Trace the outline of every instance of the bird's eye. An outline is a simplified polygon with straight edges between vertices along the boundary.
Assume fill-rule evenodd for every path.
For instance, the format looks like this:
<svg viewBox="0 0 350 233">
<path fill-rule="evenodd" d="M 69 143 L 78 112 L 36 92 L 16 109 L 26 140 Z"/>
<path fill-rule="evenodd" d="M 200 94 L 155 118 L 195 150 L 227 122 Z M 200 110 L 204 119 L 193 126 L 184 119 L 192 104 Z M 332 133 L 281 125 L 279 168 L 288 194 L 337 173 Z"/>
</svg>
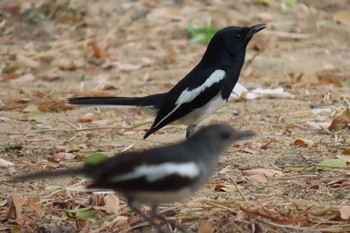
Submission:
<svg viewBox="0 0 350 233">
<path fill-rule="evenodd" d="M 236 37 L 239 38 L 241 37 L 241 34 L 236 34 Z"/>
<path fill-rule="evenodd" d="M 230 138 L 231 136 L 231 134 L 227 132 L 222 132 L 224 133 L 221 133 L 220 137 L 222 138 L 220 139 L 226 140 Z"/>
</svg>

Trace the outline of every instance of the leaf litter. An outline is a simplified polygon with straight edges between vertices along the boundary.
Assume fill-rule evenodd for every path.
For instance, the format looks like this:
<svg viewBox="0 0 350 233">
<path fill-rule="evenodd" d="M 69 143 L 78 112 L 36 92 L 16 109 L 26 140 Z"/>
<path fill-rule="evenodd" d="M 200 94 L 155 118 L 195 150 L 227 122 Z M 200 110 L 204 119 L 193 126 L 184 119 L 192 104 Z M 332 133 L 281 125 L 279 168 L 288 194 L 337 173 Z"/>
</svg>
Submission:
<svg viewBox="0 0 350 233">
<path fill-rule="evenodd" d="M 39 229 L 52 230 L 112 232 L 118 230 L 141 232 L 150 227 L 127 208 L 124 200 L 105 192 L 97 195 L 84 187 L 88 181 L 77 178 L 68 178 L 60 180 L 46 180 L 15 184 L 7 181 L 12 175 L 41 170 L 80 166 L 88 155 L 98 153 L 110 155 L 125 150 L 138 150 L 183 139 L 184 128 L 170 126 L 146 141 L 141 140 L 144 131 L 150 124 L 150 119 L 136 110 L 115 111 L 108 109 L 71 108 L 64 103 L 67 98 L 75 96 L 140 96 L 168 90 L 197 63 L 206 46 L 190 42 L 188 31 L 190 23 L 207 29 L 196 40 L 209 38 L 211 31 L 221 25 L 250 25 L 268 20 L 269 28 L 253 39 L 248 48 L 246 67 L 242 71 L 240 82 L 235 88 L 240 92 L 231 96 L 236 99 L 204 123 L 223 121 L 239 129 L 252 129 L 260 133 L 258 137 L 233 147 L 222 158 L 216 175 L 194 196 L 183 202 L 163 205 L 161 211 L 173 210 L 177 214 L 168 217 L 171 221 L 182 224 L 196 232 L 243 232 L 260 231 L 279 232 L 283 229 L 289 229 L 291 233 L 311 230 L 325 232 L 346 232 L 349 227 L 349 190 L 349 131 L 347 113 L 350 99 L 347 78 L 349 73 L 348 38 L 344 26 L 348 24 L 347 2 L 339 1 L 329 8 L 327 1 L 318 1 L 307 5 L 301 1 L 256 1 L 240 2 L 204 3 L 190 1 L 188 5 L 175 2 L 166 4 L 155 1 L 123 1 L 119 4 L 89 1 L 85 3 L 70 1 L 57 2 L 20 0 L 20 4 L 4 2 L 6 15 L 0 17 L 1 41 L 6 46 L 0 47 L 0 59 L 5 62 L 0 65 L 0 158 L 2 162 L 0 182 L 1 230 L 15 229 L 35 232 Z M 21 150 L 5 150 L 16 145 L 25 145 Z M 76 217 L 74 211 L 89 218 Z M 213 22 L 207 24 L 209 14 Z M 97 156 L 93 161 L 105 158 Z M 74 145 L 83 145 L 77 149 Z"/>
</svg>

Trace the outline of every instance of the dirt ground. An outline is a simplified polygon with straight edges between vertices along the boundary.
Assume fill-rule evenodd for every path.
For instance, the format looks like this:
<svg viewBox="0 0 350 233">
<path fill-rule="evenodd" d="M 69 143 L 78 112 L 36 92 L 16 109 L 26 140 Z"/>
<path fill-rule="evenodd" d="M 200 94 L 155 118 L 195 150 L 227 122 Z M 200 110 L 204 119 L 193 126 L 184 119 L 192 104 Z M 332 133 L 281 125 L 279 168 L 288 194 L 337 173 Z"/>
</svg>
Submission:
<svg viewBox="0 0 350 233">
<path fill-rule="evenodd" d="M 227 1 L 223 0 L 209 1 L 176 0 L 106 1 L 53 1 L 3 0 L 0 4 L 0 160 L 0 232 L 145 232 L 150 227 L 137 215 L 129 210 L 122 199 L 119 204 L 113 195 L 115 208 L 110 209 L 104 193 L 93 193 L 82 188 L 88 181 L 80 178 L 50 179 L 18 183 L 9 182 L 12 176 L 37 171 L 79 166 L 90 153 L 101 152 L 109 156 L 127 150 L 137 150 L 184 140 L 185 126 L 168 126 L 143 141 L 142 136 L 153 120 L 136 109 L 119 109 L 73 108 L 65 103 L 68 97 L 85 95 L 140 96 L 168 90 L 198 63 L 207 45 L 189 42 L 187 30 L 190 24 L 203 26 L 210 18 L 214 26 L 268 24 L 267 29 L 257 34 L 249 44 L 246 60 L 239 82 L 249 89 L 282 87 L 294 97 L 286 98 L 278 96 L 230 102 L 202 124 L 224 122 L 238 129 L 250 129 L 258 132 L 258 136 L 250 140 L 239 142 L 223 155 L 216 173 L 196 195 L 182 202 L 163 205 L 161 210 L 167 212 L 172 224 L 181 224 L 189 230 L 200 233 L 219 232 L 350 232 L 350 138 L 349 134 L 350 78 L 350 0 L 333 1 L 319 0 L 310 1 L 254 0 Z M 94 216 L 90 218 L 68 217 L 67 210 L 89 208 L 93 210 Z M 322 161 L 339 158 L 346 163 L 341 167 L 319 167 Z M 328 129 L 329 123 L 343 113 L 341 120 L 334 129 Z"/>
</svg>

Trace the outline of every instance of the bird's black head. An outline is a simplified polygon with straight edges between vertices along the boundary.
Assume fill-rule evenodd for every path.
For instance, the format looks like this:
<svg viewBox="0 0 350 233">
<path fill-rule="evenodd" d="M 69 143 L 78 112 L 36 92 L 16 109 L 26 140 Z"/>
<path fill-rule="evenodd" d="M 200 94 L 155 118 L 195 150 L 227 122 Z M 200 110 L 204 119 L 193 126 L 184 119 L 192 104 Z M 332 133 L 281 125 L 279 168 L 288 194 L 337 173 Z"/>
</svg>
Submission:
<svg viewBox="0 0 350 233">
<path fill-rule="evenodd" d="M 254 34 L 262 30 L 266 27 L 266 24 L 259 24 L 249 27 L 241 27 L 233 26 L 227 27 L 217 32 L 213 37 L 209 43 L 207 51 L 212 54 L 221 52 L 220 50 L 227 52 L 232 55 L 243 55 L 244 57 L 246 47 L 248 43 Z"/>
</svg>

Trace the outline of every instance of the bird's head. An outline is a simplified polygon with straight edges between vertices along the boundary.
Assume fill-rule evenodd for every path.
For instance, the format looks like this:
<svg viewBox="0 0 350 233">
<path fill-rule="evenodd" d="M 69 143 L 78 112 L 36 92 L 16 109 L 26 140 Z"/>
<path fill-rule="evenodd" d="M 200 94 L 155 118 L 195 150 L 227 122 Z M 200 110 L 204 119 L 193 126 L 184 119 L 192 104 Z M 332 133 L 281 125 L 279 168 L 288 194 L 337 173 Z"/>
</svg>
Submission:
<svg viewBox="0 0 350 233">
<path fill-rule="evenodd" d="M 249 41 L 250 41 L 254 34 L 262 30 L 266 27 L 266 24 L 259 24 L 249 27 L 244 27 L 232 26 L 224 28 L 216 33 L 211 40 L 207 49 L 212 48 L 213 52 L 219 48 L 223 48 L 223 49 L 231 54 L 235 54 L 241 52 L 241 51 L 245 52 L 245 49 Z"/>
<path fill-rule="evenodd" d="M 252 131 L 240 131 L 236 130 L 229 126 L 224 124 L 214 124 L 202 128 L 195 133 L 189 140 L 197 140 L 205 147 L 209 148 L 211 152 L 215 155 L 215 154 L 219 155 L 232 144 L 237 141 L 254 136 L 256 134 Z"/>
</svg>

